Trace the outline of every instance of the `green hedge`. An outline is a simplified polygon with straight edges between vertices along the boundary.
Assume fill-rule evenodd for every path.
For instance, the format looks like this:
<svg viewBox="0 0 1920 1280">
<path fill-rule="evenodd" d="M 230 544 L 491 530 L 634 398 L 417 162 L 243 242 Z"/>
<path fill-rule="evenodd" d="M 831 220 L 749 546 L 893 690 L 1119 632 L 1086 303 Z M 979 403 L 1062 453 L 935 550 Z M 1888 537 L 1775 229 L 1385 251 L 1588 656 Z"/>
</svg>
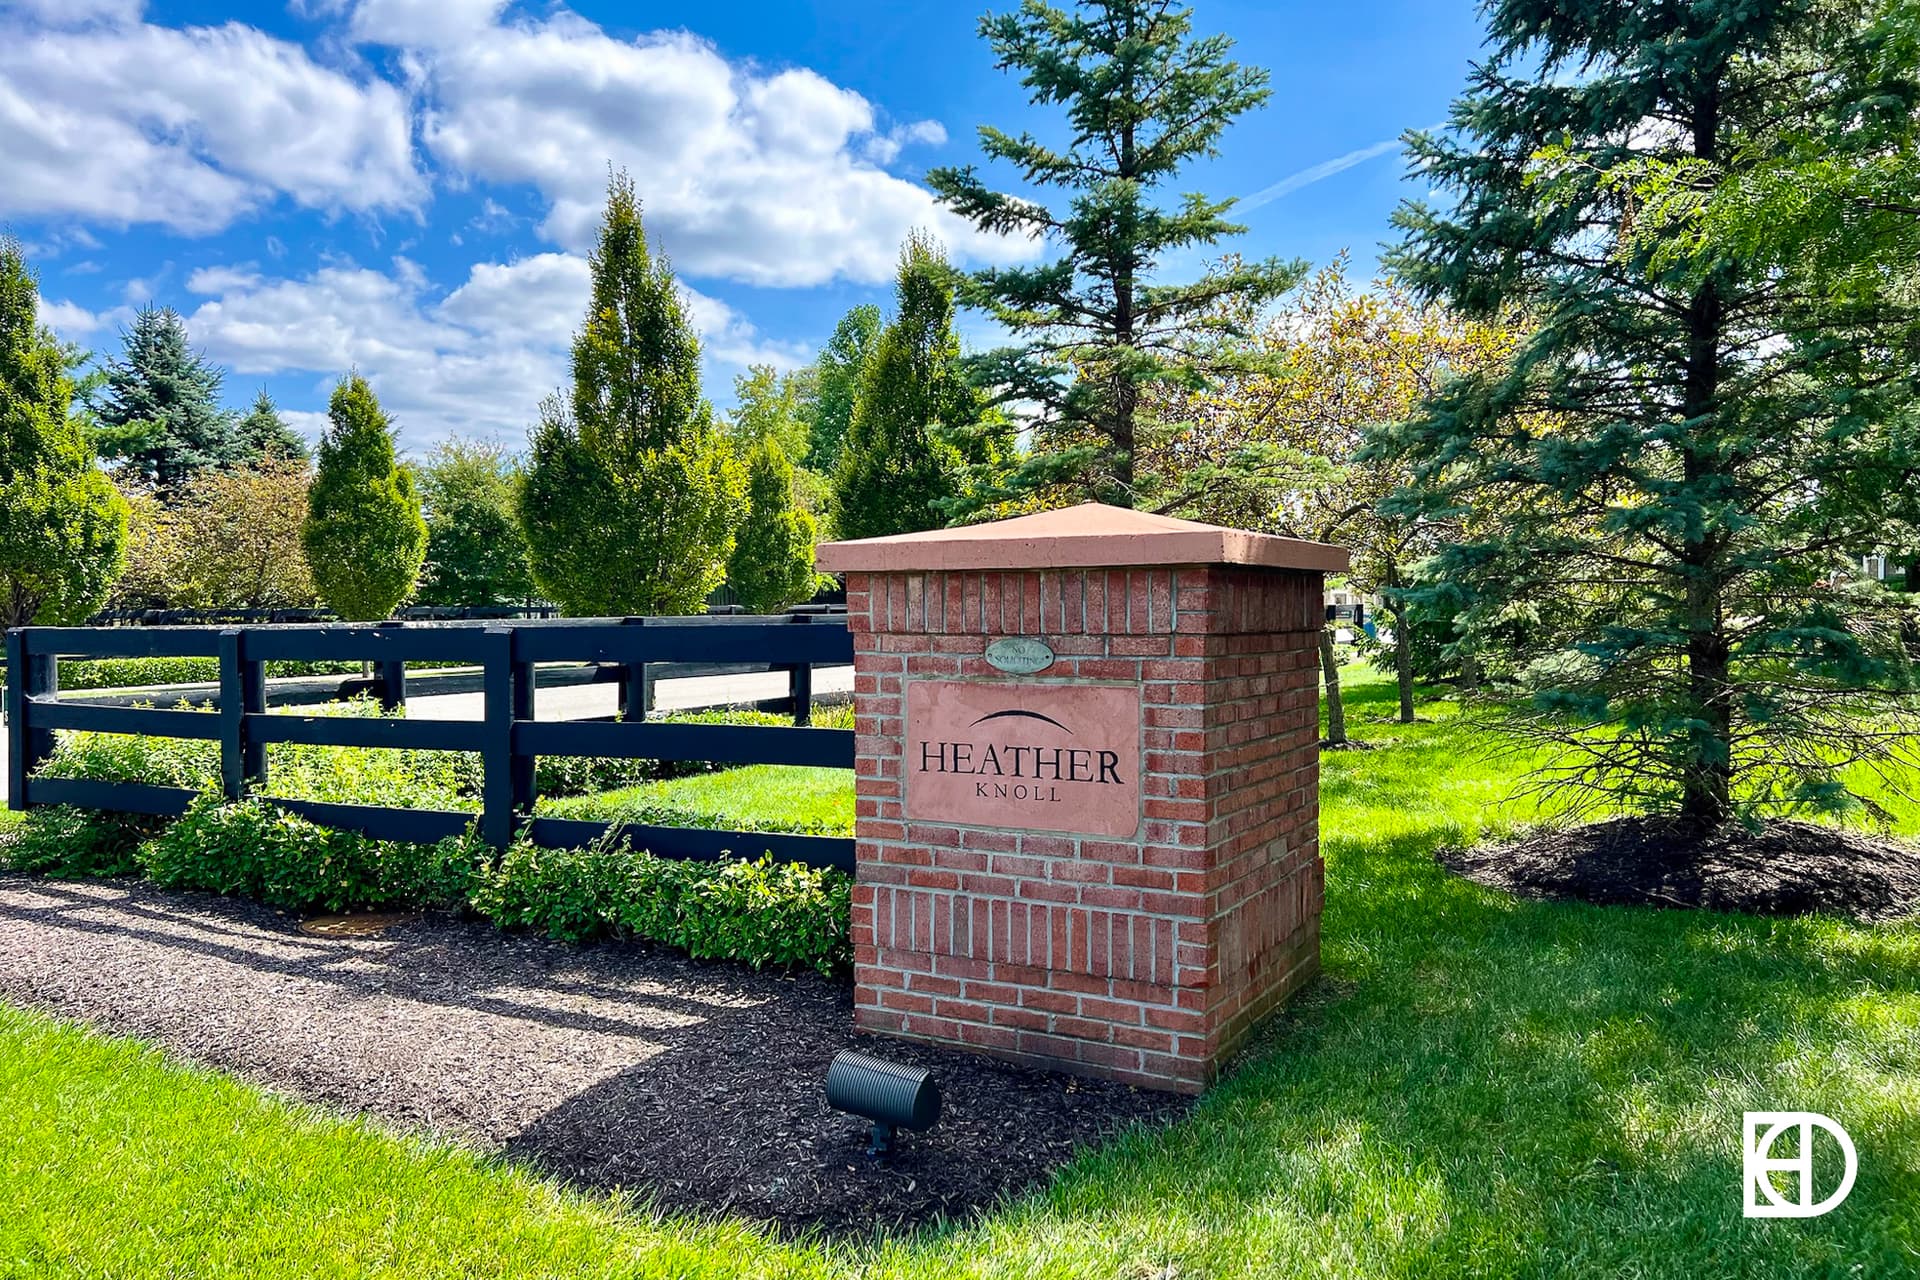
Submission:
<svg viewBox="0 0 1920 1280">
<path fill-rule="evenodd" d="M 807 966 L 829 974 L 850 963 L 850 880 L 843 873 L 762 859 L 708 864 L 656 858 L 608 837 L 585 849 L 551 850 L 520 841 L 495 863 L 491 851 L 472 834 L 430 845 L 383 841 L 316 825 L 257 798 L 230 804 L 207 792 L 178 820 L 157 828 L 147 820 L 65 807 L 34 808 L 0 840 L 0 868 L 66 877 L 142 874 L 160 885 L 245 896 L 290 909 L 336 912 L 362 908 L 409 906 L 470 910 L 507 928 L 535 930 L 570 943 L 603 936 L 646 940 L 675 946 L 698 958 L 734 959 L 755 966 Z"/>
<path fill-rule="evenodd" d="M 372 749 L 275 743 L 267 746 L 268 780 L 264 793 L 287 798 L 450 809 L 475 808 L 483 788 L 479 752 Z M 214 742 L 80 731 L 61 731 L 54 755 L 38 770 L 42 776 L 137 782 L 202 789 L 219 784 L 219 746 Z M 583 796 L 673 778 L 720 771 L 731 766 L 707 762 L 556 757 L 542 757 L 536 761 L 536 791 L 543 797 Z M 656 717 L 659 723 L 755 725 L 790 725 L 790 717 L 751 711 L 723 710 L 673 713 Z M 301 708 L 300 715 L 380 716 L 378 703 L 365 697 L 317 708 Z M 820 708 L 816 727 L 852 728 L 851 706 Z"/>
<path fill-rule="evenodd" d="M 754 965 L 809 966 L 828 972 L 849 964 L 851 880 L 842 873 L 812 869 L 796 863 L 776 864 L 766 855 L 757 861 L 702 863 L 658 858 L 631 849 L 610 834 L 588 848 L 548 849 L 521 842 L 512 846 L 495 867 L 481 876 L 469 901 L 477 912 L 505 927 L 529 928 L 569 942 L 610 935 L 672 944 L 697 958 L 730 958 Z"/>
<path fill-rule="evenodd" d="M 283 811 L 262 798 L 228 803 L 210 792 L 197 799 L 187 813 L 137 849 L 136 861 L 148 878 L 164 886 L 244 896 L 291 909 L 337 912 L 360 908 L 399 906 L 463 906 L 476 871 L 490 858 L 486 846 L 471 835 L 430 845 L 375 840 L 352 832 L 323 827 Z"/>
<path fill-rule="evenodd" d="M 220 677 L 217 657 L 149 657 L 112 659 L 64 659 L 58 666 L 58 681 L 61 691 L 123 689 L 187 683 L 217 683 Z M 265 663 L 267 677 L 326 676 L 358 675 L 363 668 L 359 662 L 274 660 Z M 447 668 L 450 664 L 443 662 L 407 662 L 408 671 L 427 671 Z M 0 687 L 5 685 L 4 668 L 0 668 Z"/>
<path fill-rule="evenodd" d="M 258 798 L 230 804 L 218 797 L 219 755 L 214 742 L 65 731 L 41 775 L 176 786 L 204 792 L 177 822 L 59 807 L 32 809 L 0 842 L 0 867 L 67 877 L 142 874 L 159 884 L 246 896 L 297 911 L 413 906 L 471 910 L 506 927 L 534 929 L 567 942 L 602 936 L 643 939 L 676 946 L 698 957 L 835 970 L 849 963 L 850 880 L 841 873 L 770 860 L 699 863 L 656 858 L 607 838 L 584 850 L 543 850 L 521 841 L 497 860 L 473 835 L 432 845 L 380 841 L 312 824 Z M 478 753 L 270 744 L 267 794 L 285 798 L 440 809 L 472 808 L 480 790 Z M 701 763 L 542 759 L 544 792 L 590 791 L 718 768 Z M 683 723 L 788 724 L 784 717 L 752 712 L 703 712 L 670 717 Z M 712 825 L 712 817 L 663 809 L 619 815 L 630 821 L 646 816 L 672 825 Z M 363 701 L 330 707 L 326 715 L 378 715 L 377 706 Z M 849 719 L 850 709 L 835 709 L 822 718 L 829 727 Z"/>
</svg>

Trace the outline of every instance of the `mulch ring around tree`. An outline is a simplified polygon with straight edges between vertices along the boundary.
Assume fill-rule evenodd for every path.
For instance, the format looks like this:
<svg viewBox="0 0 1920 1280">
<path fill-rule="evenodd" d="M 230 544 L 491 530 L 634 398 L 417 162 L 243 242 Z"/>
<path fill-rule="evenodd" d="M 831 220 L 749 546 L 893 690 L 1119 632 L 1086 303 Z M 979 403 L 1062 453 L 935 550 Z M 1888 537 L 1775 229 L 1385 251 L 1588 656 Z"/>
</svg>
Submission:
<svg viewBox="0 0 1920 1280">
<path fill-rule="evenodd" d="M 987 1059 L 853 1032 L 850 984 L 811 973 L 767 973 L 630 944 L 575 948 L 443 915 L 308 921 L 255 903 L 158 889 L 136 881 L 59 881 L 0 874 L 0 998 L 158 1043 L 178 1055 L 297 1097 L 509 1155 L 577 1187 L 622 1190 L 659 1211 L 734 1215 L 797 1231 L 856 1234 L 966 1216 L 1045 1183 L 1072 1156 L 1136 1123 L 1162 1124 L 1182 1114 L 1187 1103 L 1166 1095 L 1010 1066 Z M 945 1113 L 930 1132 L 907 1135 L 886 1160 L 866 1157 L 867 1123 L 827 1108 L 822 1087 L 829 1061 L 846 1047 L 931 1069 L 945 1096 Z"/>
<path fill-rule="evenodd" d="M 1441 866 L 1470 880 L 1523 897 L 1773 915 L 1832 914 L 1863 922 L 1894 920 L 1920 911 L 1920 846 L 1875 833 L 1794 820 L 1770 821 L 1756 833 L 1736 823 L 1703 831 L 1670 819 L 1631 816 L 1563 829 L 1541 829 L 1511 841 L 1436 851 Z"/>
</svg>

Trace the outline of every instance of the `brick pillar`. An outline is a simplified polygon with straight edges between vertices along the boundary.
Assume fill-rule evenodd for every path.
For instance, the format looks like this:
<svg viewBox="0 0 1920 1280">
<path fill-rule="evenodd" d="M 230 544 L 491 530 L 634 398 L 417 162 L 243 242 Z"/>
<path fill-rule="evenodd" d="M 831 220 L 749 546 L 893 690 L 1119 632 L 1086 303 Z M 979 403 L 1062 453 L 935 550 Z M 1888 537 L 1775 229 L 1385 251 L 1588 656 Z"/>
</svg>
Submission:
<svg viewBox="0 0 1920 1280">
<path fill-rule="evenodd" d="M 1187 1092 L 1203 1089 L 1255 1024 L 1317 972 L 1324 872 L 1318 851 L 1317 642 L 1324 619 L 1322 572 L 1345 567 L 1344 550 L 1090 505 L 995 524 L 823 546 L 820 565 L 847 573 L 849 625 L 854 637 L 857 744 L 856 1022 L 861 1028 L 952 1044 L 1045 1066 Z"/>
</svg>

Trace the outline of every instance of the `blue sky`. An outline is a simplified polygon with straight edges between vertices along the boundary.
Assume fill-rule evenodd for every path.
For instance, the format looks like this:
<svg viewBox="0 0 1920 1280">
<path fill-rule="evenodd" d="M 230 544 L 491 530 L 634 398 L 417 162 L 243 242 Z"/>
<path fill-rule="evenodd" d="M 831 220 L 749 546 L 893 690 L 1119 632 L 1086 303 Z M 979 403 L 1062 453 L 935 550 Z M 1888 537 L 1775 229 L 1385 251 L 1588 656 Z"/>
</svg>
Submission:
<svg viewBox="0 0 1920 1280">
<path fill-rule="evenodd" d="M 980 4 L 809 0 L 715 4 L 503 3 L 499 0 L 295 0 L 286 6 L 120 0 L 0 0 L 0 226 L 23 241 L 42 278 L 43 317 L 68 339 L 111 350 L 134 307 L 150 302 L 182 311 L 197 344 L 230 370 L 226 398 L 239 406 L 264 385 L 303 429 L 317 433 L 328 388 L 349 365 L 370 377 L 412 451 L 454 432 L 519 444 L 541 398 L 565 380 L 565 345 L 585 303 L 585 260 L 609 161 L 632 172 L 653 234 L 686 285 L 707 351 L 708 394 L 722 407 L 748 362 L 805 362 L 848 306 L 886 299 L 897 243 L 913 226 L 931 227 L 962 263 L 1022 260 L 1034 247 L 979 237 L 936 206 L 919 182 L 928 167 L 977 159 L 976 125 L 1053 132 L 1058 117 L 1031 107 L 974 34 Z M 1378 0 L 1362 5 L 1197 0 L 1198 29 L 1232 34 L 1238 57 L 1272 72 L 1273 101 L 1227 134 L 1220 159 L 1192 169 L 1181 188 L 1247 198 L 1238 252 L 1324 260 L 1346 247 L 1369 272 L 1396 202 L 1424 192 L 1406 179 L 1397 136 L 1441 121 L 1481 42 L 1475 6 L 1465 0 Z"/>
</svg>

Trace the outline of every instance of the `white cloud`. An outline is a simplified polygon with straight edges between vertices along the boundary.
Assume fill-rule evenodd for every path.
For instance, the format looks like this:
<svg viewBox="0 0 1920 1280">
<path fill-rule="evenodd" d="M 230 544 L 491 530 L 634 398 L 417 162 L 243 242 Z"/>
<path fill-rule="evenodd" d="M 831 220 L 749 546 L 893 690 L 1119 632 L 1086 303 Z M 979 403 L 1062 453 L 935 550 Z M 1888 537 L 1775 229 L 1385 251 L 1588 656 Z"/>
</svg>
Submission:
<svg viewBox="0 0 1920 1280">
<path fill-rule="evenodd" d="M 0 14 L 23 14 L 41 23 L 52 26 L 76 27 L 98 22 L 113 24 L 132 22 L 138 19 L 144 8 L 144 0 L 0 0 Z"/>
<path fill-rule="evenodd" d="M 518 446 L 543 397 L 563 386 L 568 375 L 568 347 L 584 311 L 589 280 L 586 260 L 554 251 L 509 263 L 475 263 L 462 285 L 440 299 L 408 263 L 389 274 L 350 264 L 333 264 L 300 278 L 266 278 L 247 268 L 202 269 L 188 277 L 187 289 L 207 299 L 187 316 L 188 331 L 209 356 L 241 375 L 318 374 L 318 392 L 349 369 L 357 369 L 373 384 L 407 448 L 419 450 L 450 434 L 475 435 Z M 805 357 L 803 350 L 764 339 L 743 316 L 717 299 L 688 290 L 690 317 L 705 341 L 710 386 L 721 386 L 731 370 L 756 359 L 789 365 Z"/>
<path fill-rule="evenodd" d="M 682 290 L 688 309 L 689 321 L 701 336 L 703 353 L 711 364 L 741 369 L 751 364 L 768 364 L 783 370 L 800 366 L 811 357 L 811 350 L 804 344 L 779 342 L 766 339 L 744 314 L 723 301 L 683 285 Z"/>
<path fill-rule="evenodd" d="M 803 67 L 767 73 L 729 63 L 711 44 L 685 32 L 661 32 L 621 41 L 564 8 L 541 20 L 500 21 L 497 4 L 464 3 L 443 23 L 422 19 L 424 0 L 382 0 L 355 7 L 350 28 L 361 40 L 402 48 L 418 71 L 423 107 L 422 137 L 437 160 L 463 179 L 533 185 L 550 204 L 541 232 L 562 247 L 579 253 L 589 247 L 603 207 L 606 164 L 626 167 L 644 200 L 648 226 L 680 269 L 695 276 L 732 278 L 765 285 L 807 286 L 839 278 L 876 283 L 892 277 L 899 243 L 915 226 L 933 229 L 964 260 L 1031 258 L 1039 246 L 982 235 L 937 205 L 929 191 L 884 169 L 906 145 L 944 141 L 945 131 L 932 121 L 881 129 L 873 104 Z"/>
<path fill-rule="evenodd" d="M 65 341 L 81 341 L 106 328 L 112 322 L 109 313 L 95 313 L 77 304 L 63 300 L 50 300 L 42 297 L 38 304 L 37 319 Z"/>
<path fill-rule="evenodd" d="M 0 138 L 5 138 L 5 180 L 0 183 L 0 214 L 80 217 L 112 226 L 154 222 L 187 233 L 210 233 L 283 194 L 302 205 L 330 211 L 411 208 L 425 195 L 425 181 L 414 165 L 408 100 L 403 90 L 378 79 L 357 80 L 316 63 L 304 49 L 240 24 L 177 29 L 132 22 L 139 7 L 89 1 L 86 15 L 121 19 L 74 28 L 52 28 L 32 20 L 64 7 L 43 2 L 0 12 Z"/>
</svg>

